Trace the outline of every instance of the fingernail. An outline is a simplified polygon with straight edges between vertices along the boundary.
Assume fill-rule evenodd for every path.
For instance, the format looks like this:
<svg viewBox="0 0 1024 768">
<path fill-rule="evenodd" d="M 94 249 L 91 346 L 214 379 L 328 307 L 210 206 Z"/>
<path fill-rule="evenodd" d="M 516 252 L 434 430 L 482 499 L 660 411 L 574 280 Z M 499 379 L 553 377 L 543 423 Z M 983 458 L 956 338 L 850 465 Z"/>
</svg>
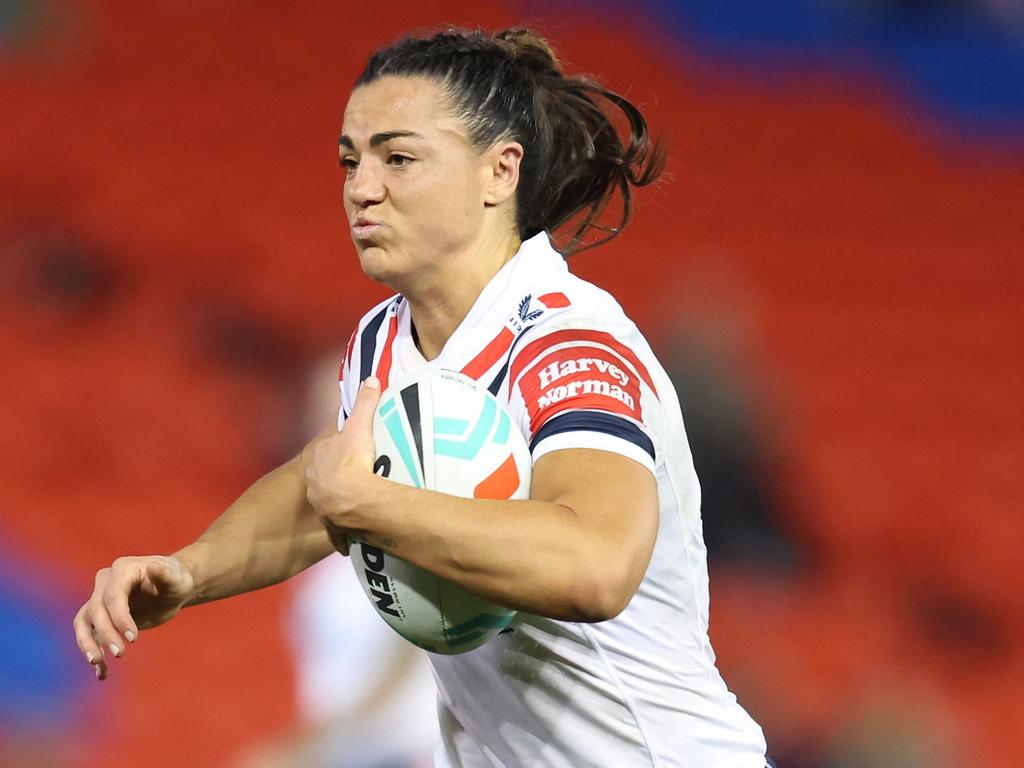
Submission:
<svg viewBox="0 0 1024 768">
<path fill-rule="evenodd" d="M 374 376 L 368 376 L 364 381 L 364 385 L 372 389 L 380 389 L 380 382 L 378 378 Z"/>
<path fill-rule="evenodd" d="M 100 667 L 96 667 L 95 670 L 95 674 L 97 679 L 100 679 L 101 673 Z"/>
<path fill-rule="evenodd" d="M 125 632 L 125 638 L 131 643 L 135 642 L 136 636 L 134 632 L 130 630 Z"/>
<path fill-rule="evenodd" d="M 120 656 L 121 650 L 117 645 L 113 643 L 109 645 L 110 652 L 116 657 Z"/>
<path fill-rule="evenodd" d="M 95 660 L 95 656 L 92 652 L 88 652 L 87 651 L 86 656 L 88 663 L 93 664 Z"/>
</svg>

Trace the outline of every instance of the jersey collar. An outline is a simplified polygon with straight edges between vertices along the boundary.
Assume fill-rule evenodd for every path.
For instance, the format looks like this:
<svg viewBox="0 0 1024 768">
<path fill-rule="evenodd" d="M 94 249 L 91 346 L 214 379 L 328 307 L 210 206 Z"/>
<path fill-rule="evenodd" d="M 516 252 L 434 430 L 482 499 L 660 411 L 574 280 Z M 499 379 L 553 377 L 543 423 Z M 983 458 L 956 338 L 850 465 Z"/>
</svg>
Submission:
<svg viewBox="0 0 1024 768">
<path fill-rule="evenodd" d="M 467 315 L 449 339 L 436 359 L 427 363 L 414 345 L 408 303 L 403 301 L 398 313 L 399 327 L 399 348 L 396 350 L 405 370 L 410 371 L 427 365 L 453 370 L 460 370 L 506 326 L 517 335 L 529 313 L 531 297 L 539 282 L 550 276 L 569 271 L 565 259 L 552 246 L 546 232 L 542 232 L 522 242 L 517 252 L 486 284 Z"/>
</svg>

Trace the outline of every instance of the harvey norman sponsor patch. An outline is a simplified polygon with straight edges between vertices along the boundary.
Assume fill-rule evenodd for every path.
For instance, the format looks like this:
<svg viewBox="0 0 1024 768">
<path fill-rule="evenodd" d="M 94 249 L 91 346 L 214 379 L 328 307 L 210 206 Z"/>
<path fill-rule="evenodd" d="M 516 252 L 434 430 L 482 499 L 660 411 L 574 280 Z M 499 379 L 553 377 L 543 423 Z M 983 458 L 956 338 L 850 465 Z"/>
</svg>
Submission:
<svg viewBox="0 0 1024 768">
<path fill-rule="evenodd" d="M 596 410 L 619 414 L 641 421 L 639 381 L 636 376 L 619 356 L 607 349 L 593 346 L 570 346 L 545 354 L 520 378 L 520 388 L 530 416 L 530 431 L 535 434 L 548 419 L 566 410 Z"/>
</svg>

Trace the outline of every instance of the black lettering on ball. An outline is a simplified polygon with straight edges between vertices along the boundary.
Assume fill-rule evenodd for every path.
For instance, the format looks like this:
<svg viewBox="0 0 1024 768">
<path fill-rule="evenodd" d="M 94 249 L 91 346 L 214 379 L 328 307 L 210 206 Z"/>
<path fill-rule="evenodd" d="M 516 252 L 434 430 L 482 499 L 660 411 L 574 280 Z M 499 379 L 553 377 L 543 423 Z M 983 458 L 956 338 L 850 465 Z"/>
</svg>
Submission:
<svg viewBox="0 0 1024 768">
<path fill-rule="evenodd" d="M 389 477 L 392 465 L 390 457 L 386 455 L 381 455 L 375 462 L 373 468 L 373 472 L 385 478 Z"/>
<path fill-rule="evenodd" d="M 369 569 L 376 572 L 382 571 L 385 563 L 384 554 L 382 550 L 364 543 L 362 546 L 362 555 L 364 562 Z"/>
<path fill-rule="evenodd" d="M 387 576 L 377 572 L 366 569 L 364 573 L 368 583 L 373 588 L 378 588 L 385 591 L 390 591 L 390 584 Z"/>
</svg>

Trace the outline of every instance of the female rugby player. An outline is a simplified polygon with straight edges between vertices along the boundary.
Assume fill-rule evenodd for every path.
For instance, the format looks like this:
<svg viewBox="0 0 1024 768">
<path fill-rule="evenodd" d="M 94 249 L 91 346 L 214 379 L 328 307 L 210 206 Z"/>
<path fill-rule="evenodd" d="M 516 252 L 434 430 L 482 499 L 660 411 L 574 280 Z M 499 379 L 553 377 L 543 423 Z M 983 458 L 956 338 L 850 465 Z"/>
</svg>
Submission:
<svg viewBox="0 0 1024 768">
<path fill-rule="evenodd" d="M 406 38 L 371 57 L 348 101 L 339 145 L 346 213 L 361 268 L 398 292 L 359 321 L 342 366 L 340 420 L 295 458 L 253 484 L 197 541 L 171 556 L 123 557 L 98 573 L 93 594 L 73 621 L 79 647 L 101 680 L 142 630 L 164 623 L 184 607 L 280 582 L 346 545 L 349 533 L 519 612 L 509 631 L 463 656 L 434 656 L 443 743 L 437 754 L 438 766 L 658 766 L 765 768 L 763 733 L 728 691 L 717 670 L 708 637 L 708 581 L 697 483 L 674 389 L 643 337 L 609 294 L 573 276 L 548 235 L 569 232 L 565 255 L 598 232 L 614 236 L 628 217 L 631 189 L 656 179 L 664 157 L 650 142 L 644 117 L 629 101 L 588 80 L 565 75 L 546 41 L 526 29 L 485 35 L 456 29 L 427 38 Z M 373 473 L 372 415 L 382 387 L 399 376 L 427 368 L 459 370 L 484 383 L 503 402 L 529 443 L 534 461 L 531 500 L 518 501 L 464 499 L 392 484 Z M 624 203 L 620 227 L 600 228 L 596 218 L 616 192 Z M 609 114 L 619 110 L 631 129 L 623 143 Z"/>
</svg>

